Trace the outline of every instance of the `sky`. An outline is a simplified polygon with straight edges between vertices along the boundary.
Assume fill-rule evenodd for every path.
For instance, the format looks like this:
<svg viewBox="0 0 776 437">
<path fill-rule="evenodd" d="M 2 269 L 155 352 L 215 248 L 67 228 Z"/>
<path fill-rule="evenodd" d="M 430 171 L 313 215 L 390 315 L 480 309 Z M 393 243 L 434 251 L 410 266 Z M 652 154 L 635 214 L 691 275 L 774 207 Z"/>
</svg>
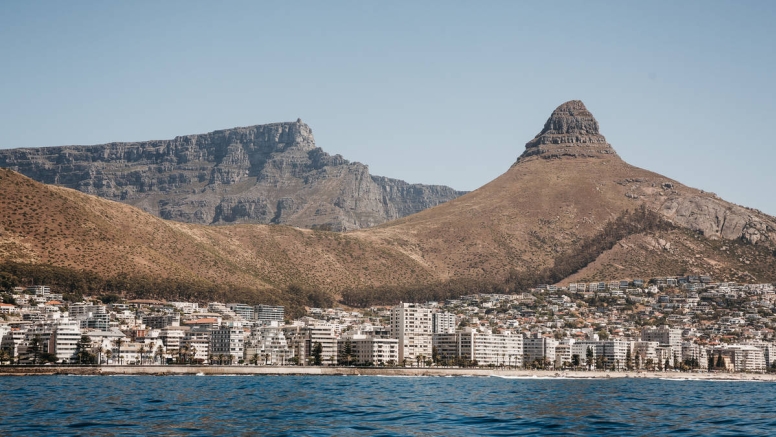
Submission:
<svg viewBox="0 0 776 437">
<path fill-rule="evenodd" d="M 233 127 L 301 119 L 313 129 L 317 145 L 327 152 L 367 164 L 371 173 L 416 183 L 441 184 L 472 191 L 506 171 L 541 128 L 553 109 L 567 100 L 581 99 L 598 120 L 602 133 L 625 161 L 776 216 L 776 134 L 776 2 L 772 1 L 490 1 L 222 1 L 0 1 L 0 149 L 163 139 Z"/>
</svg>

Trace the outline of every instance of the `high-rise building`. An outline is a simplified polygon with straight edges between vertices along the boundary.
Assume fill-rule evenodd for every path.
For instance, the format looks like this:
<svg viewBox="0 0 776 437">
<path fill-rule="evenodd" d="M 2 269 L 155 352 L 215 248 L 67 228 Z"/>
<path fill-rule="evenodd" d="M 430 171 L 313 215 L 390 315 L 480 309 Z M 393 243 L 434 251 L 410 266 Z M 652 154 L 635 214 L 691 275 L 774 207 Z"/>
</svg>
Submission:
<svg viewBox="0 0 776 437">
<path fill-rule="evenodd" d="M 661 345 L 665 345 L 670 346 L 679 351 L 681 350 L 682 338 L 682 329 L 675 329 L 665 325 L 658 327 L 646 327 L 642 329 L 641 338 L 642 341 L 658 342 Z"/>
<path fill-rule="evenodd" d="M 391 309 L 391 336 L 399 340 L 399 363 L 403 363 L 405 359 L 409 365 L 416 362 L 419 357 L 422 359 L 430 359 L 432 355 L 432 313 L 430 309 L 414 303 L 403 303 Z"/>
<path fill-rule="evenodd" d="M 232 364 L 236 364 L 243 359 L 244 353 L 244 345 L 245 335 L 241 322 L 231 322 L 220 327 L 219 329 L 211 331 L 211 339 L 210 344 L 211 356 L 215 360 L 219 360 L 221 356 L 229 356 Z"/>
<path fill-rule="evenodd" d="M 380 365 L 395 365 L 399 362 L 398 357 L 398 340 L 393 338 L 382 338 L 371 335 L 369 332 L 362 333 L 358 332 L 349 332 L 341 337 L 338 341 L 339 365 L 361 364 Z M 346 355 L 346 350 L 348 343 L 350 346 L 350 354 Z"/>
<path fill-rule="evenodd" d="M 544 363 L 546 365 L 550 365 L 554 364 L 556 356 L 556 347 L 559 343 L 555 339 L 538 336 L 530 336 L 523 338 L 523 364 L 530 364 L 534 362 Z"/>
<path fill-rule="evenodd" d="M 240 303 L 228 303 L 227 307 L 243 320 L 249 321 L 254 319 L 254 307 L 246 304 Z"/>
<path fill-rule="evenodd" d="M 316 323 L 307 327 L 308 335 L 305 354 L 312 361 L 316 343 L 320 343 L 322 347 L 321 359 L 322 365 L 335 364 L 337 359 L 337 345 L 336 326 L 328 323 Z"/>
<path fill-rule="evenodd" d="M 254 308 L 254 319 L 263 322 L 279 321 L 282 322 L 284 319 L 284 306 L 256 305 Z"/>
<path fill-rule="evenodd" d="M 456 318 L 455 314 L 444 312 L 437 312 L 432 314 L 433 326 L 432 333 L 444 333 L 455 332 L 456 326 Z"/>
</svg>

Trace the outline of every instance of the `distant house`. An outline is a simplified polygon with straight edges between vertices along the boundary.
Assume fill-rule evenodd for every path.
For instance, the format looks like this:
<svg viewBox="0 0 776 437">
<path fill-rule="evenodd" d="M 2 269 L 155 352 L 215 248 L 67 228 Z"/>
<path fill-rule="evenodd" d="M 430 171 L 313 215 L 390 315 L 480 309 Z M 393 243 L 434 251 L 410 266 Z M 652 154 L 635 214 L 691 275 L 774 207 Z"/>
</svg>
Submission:
<svg viewBox="0 0 776 437">
<path fill-rule="evenodd" d="M 15 305 L 3 303 L 0 303 L 0 313 L 3 314 L 17 313 L 19 310 Z"/>
</svg>

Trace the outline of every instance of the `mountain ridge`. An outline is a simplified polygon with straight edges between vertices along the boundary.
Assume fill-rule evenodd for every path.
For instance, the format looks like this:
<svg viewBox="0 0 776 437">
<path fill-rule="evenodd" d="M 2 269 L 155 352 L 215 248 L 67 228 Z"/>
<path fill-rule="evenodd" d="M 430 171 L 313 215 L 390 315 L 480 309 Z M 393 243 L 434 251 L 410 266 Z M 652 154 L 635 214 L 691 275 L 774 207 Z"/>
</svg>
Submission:
<svg viewBox="0 0 776 437">
<path fill-rule="evenodd" d="M 117 142 L 88 146 L 59 146 L 0 150 L 0 167 L 10 168 L 41 182 L 69 187 L 87 193 L 133 205 L 162 218 L 189 223 L 212 224 L 245 223 L 284 224 L 300 227 L 320 227 L 341 231 L 373 226 L 444 202 L 464 193 L 442 185 L 411 184 L 395 179 L 371 175 L 366 165 L 346 160 L 340 155 L 331 155 L 316 147 L 311 128 L 300 120 L 218 130 L 204 134 L 178 136 L 171 140 L 157 140 L 138 142 Z"/>
<path fill-rule="evenodd" d="M 609 224 L 643 207 L 657 214 L 672 225 L 627 233 L 603 251 L 590 254 L 592 260 L 562 280 L 601 280 L 686 274 L 708 274 L 721 281 L 776 281 L 776 219 L 758 211 L 725 202 L 712 193 L 684 186 L 680 182 L 624 162 L 600 133 L 595 119 L 580 101 L 553 112 L 543 130 L 527 144 L 528 156 L 521 154 L 507 171 L 479 189 L 437 206 L 371 228 L 337 233 L 273 225 L 239 224 L 213 227 L 162 220 L 128 206 L 67 189 L 38 183 L 9 170 L 0 170 L 0 206 L 10 212 L 0 219 L 0 260 L 78 267 L 108 273 L 114 271 L 203 280 L 247 288 L 282 299 L 282 289 L 294 284 L 319 289 L 336 296 L 345 290 L 420 286 L 460 280 L 493 282 L 495 289 L 510 292 L 509 277 L 536 278 L 535 273 L 549 269 L 609 229 Z"/>
</svg>

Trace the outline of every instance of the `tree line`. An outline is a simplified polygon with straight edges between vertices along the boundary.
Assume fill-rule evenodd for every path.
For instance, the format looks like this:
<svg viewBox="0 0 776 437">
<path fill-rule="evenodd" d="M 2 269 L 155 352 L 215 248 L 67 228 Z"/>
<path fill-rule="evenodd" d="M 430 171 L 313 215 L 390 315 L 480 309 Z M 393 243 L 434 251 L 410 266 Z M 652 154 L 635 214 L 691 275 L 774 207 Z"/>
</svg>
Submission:
<svg viewBox="0 0 776 437">
<path fill-rule="evenodd" d="M 160 278 L 122 273 L 111 276 L 102 275 L 94 272 L 44 264 L 31 264 L 6 262 L 0 265 L 0 290 L 10 291 L 13 286 L 48 285 L 70 301 L 81 301 L 84 295 L 99 296 L 108 301 L 115 301 L 121 298 L 140 298 L 203 302 L 217 301 L 256 304 L 285 305 L 288 317 L 304 316 L 305 307 L 331 307 L 336 302 L 331 293 L 315 288 L 293 284 L 272 289 L 255 289 L 224 284 L 216 284 L 205 280 L 195 279 Z M 363 308 L 378 305 L 394 305 L 400 302 L 442 301 L 469 294 L 486 293 L 518 293 L 544 283 L 549 284 L 556 283 L 582 269 L 627 236 L 647 232 L 669 229 L 673 226 L 656 213 L 643 205 L 633 211 L 626 211 L 612 221 L 606 223 L 600 232 L 583 240 L 570 250 L 555 257 L 551 267 L 540 269 L 511 270 L 504 278 L 472 279 L 456 279 L 426 284 L 347 288 L 341 292 L 340 302 L 349 306 Z"/>
<path fill-rule="evenodd" d="M 511 268 L 505 278 L 481 279 L 457 279 L 429 284 L 351 288 L 343 291 L 341 295 L 341 302 L 346 305 L 363 308 L 378 305 L 394 305 L 401 302 L 441 301 L 469 294 L 484 293 L 519 293 L 535 287 L 540 284 L 554 284 L 572 275 L 585 267 L 624 238 L 636 234 L 671 229 L 673 225 L 666 221 L 656 212 L 642 205 L 634 211 L 627 210 L 613 220 L 606 223 L 598 233 L 582 240 L 568 251 L 560 254 L 554 258 L 552 266 L 541 269 L 528 268 L 520 271 Z"/>
<path fill-rule="evenodd" d="M 97 296 L 105 303 L 113 303 L 125 299 L 153 299 L 173 301 L 208 302 L 216 301 L 227 302 L 239 302 L 251 305 L 261 304 L 276 305 L 285 305 L 288 317 L 294 317 L 305 315 L 305 306 L 314 307 L 332 307 L 335 301 L 331 294 L 319 289 L 292 284 L 282 288 L 268 289 L 255 289 L 225 284 L 216 284 L 204 280 L 192 279 L 163 278 L 121 273 L 113 276 L 106 276 L 87 270 L 79 270 L 46 264 L 36 264 L 5 262 L 0 265 L 0 290 L 7 293 L 17 286 L 47 285 L 56 293 L 62 294 L 66 300 L 77 302 L 83 300 L 84 296 Z"/>
</svg>

